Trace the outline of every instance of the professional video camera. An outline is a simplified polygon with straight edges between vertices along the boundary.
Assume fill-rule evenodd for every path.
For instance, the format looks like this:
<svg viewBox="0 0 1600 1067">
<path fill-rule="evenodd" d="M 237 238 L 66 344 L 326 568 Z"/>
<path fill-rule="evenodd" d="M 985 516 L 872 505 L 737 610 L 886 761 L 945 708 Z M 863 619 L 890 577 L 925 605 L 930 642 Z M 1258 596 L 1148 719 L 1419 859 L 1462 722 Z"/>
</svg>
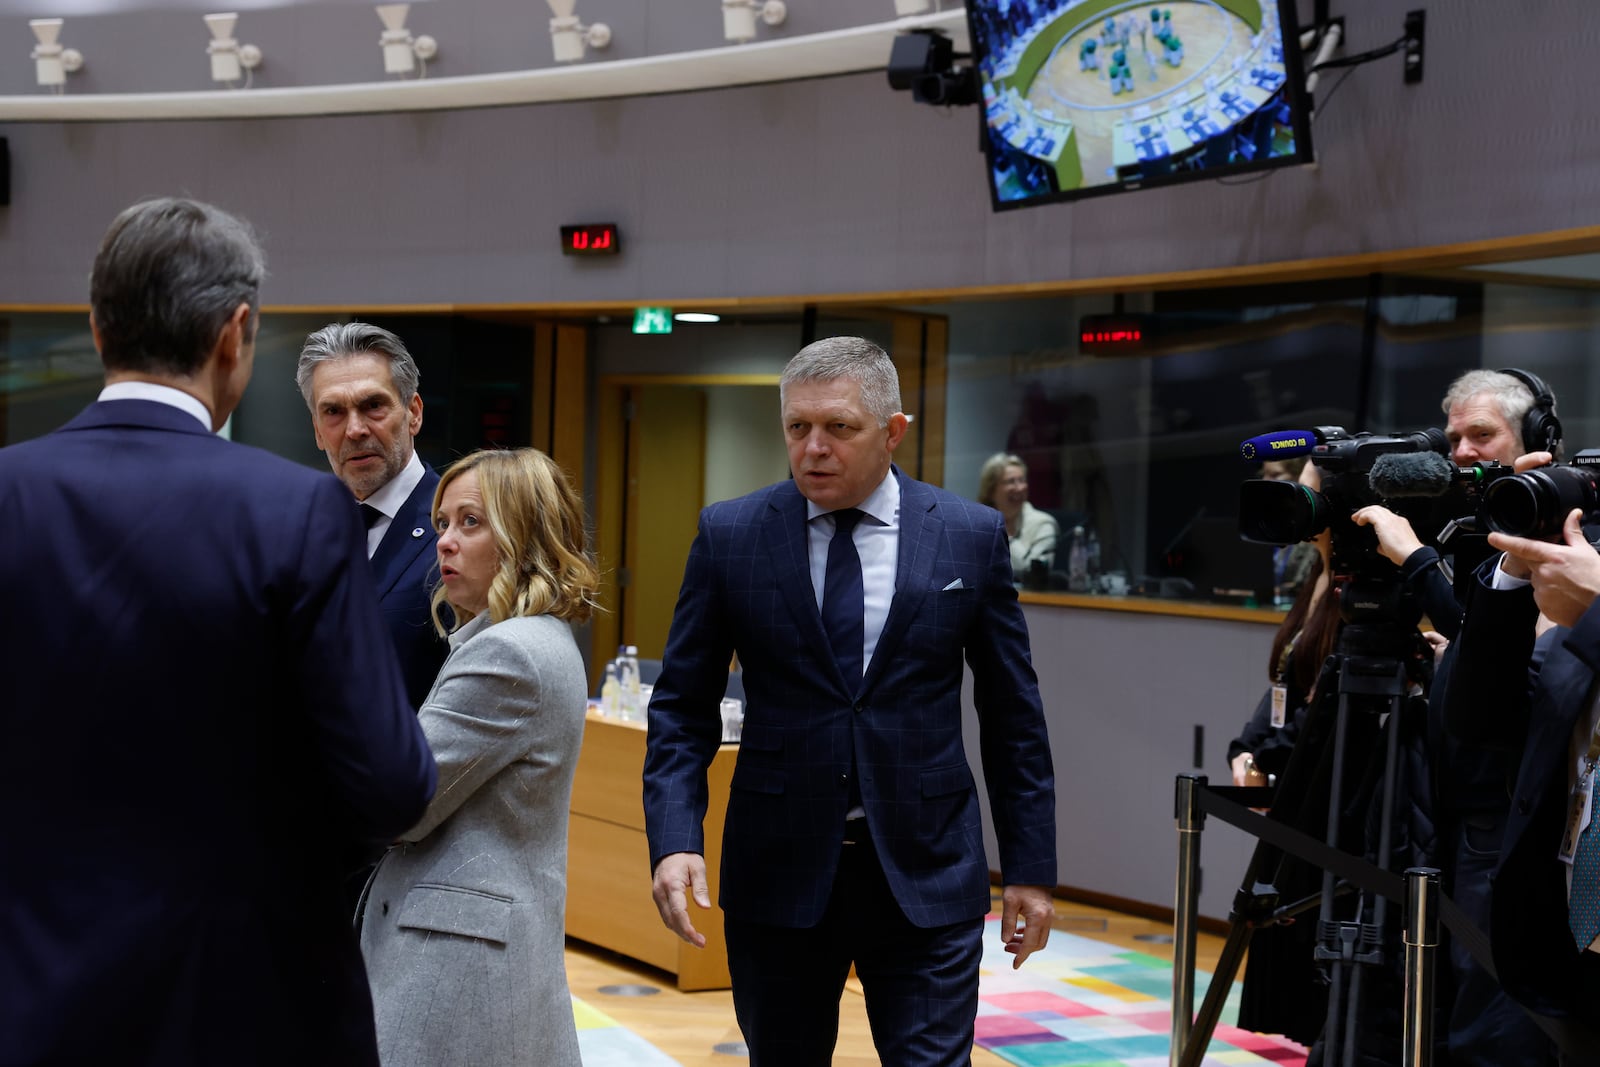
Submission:
<svg viewBox="0 0 1600 1067">
<path fill-rule="evenodd" d="M 1567 515 L 1575 508 L 1582 509 L 1584 524 L 1600 523 L 1600 449 L 1588 449 L 1576 453 L 1569 464 L 1558 464 L 1532 470 L 1498 480 L 1485 491 L 1482 502 L 1482 517 L 1490 529 L 1511 535 L 1534 538 L 1548 538 L 1559 533 Z"/>
<path fill-rule="evenodd" d="M 1352 513 L 1370 504 L 1382 504 L 1409 520 L 1421 539 L 1438 544 L 1455 529 L 1475 527 L 1490 486 L 1513 472 L 1493 462 L 1459 468 L 1447 458 L 1448 441 L 1436 427 L 1400 435 L 1352 434 L 1334 425 L 1304 431 L 1278 431 L 1242 442 L 1241 453 L 1246 459 L 1287 458 L 1306 454 L 1323 475 L 1320 492 L 1291 482 L 1248 480 L 1240 488 L 1240 535 L 1247 541 L 1280 545 L 1307 540 L 1328 529 L 1332 532 L 1334 570 L 1358 581 L 1387 583 L 1395 576 L 1395 566 L 1379 554 L 1376 533 L 1349 520 Z M 1547 499 L 1565 501 L 1577 493 L 1572 476 L 1556 475 L 1504 498 L 1508 517 L 1542 510 Z M 1373 606 L 1379 614 L 1395 607 L 1391 590 Z M 1591 482 L 1590 499 L 1600 499 Z M 1526 502 L 1537 496 L 1539 505 Z"/>
</svg>

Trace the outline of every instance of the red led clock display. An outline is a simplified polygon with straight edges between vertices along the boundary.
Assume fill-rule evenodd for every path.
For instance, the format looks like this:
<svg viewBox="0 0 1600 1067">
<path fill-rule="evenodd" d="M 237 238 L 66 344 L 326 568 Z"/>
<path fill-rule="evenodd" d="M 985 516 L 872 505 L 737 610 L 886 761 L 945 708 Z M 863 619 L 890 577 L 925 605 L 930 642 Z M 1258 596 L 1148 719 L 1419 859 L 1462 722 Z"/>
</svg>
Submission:
<svg viewBox="0 0 1600 1067">
<path fill-rule="evenodd" d="M 1119 355 L 1132 355 L 1145 350 L 1154 333 L 1152 317 L 1136 314 L 1090 314 L 1081 317 L 1079 326 L 1080 352 L 1086 354 Z"/>
<path fill-rule="evenodd" d="M 563 254 L 580 256 L 599 255 L 617 255 L 620 251 L 620 238 L 617 225 L 609 222 L 592 224 L 566 225 L 561 227 L 562 250 Z"/>
</svg>

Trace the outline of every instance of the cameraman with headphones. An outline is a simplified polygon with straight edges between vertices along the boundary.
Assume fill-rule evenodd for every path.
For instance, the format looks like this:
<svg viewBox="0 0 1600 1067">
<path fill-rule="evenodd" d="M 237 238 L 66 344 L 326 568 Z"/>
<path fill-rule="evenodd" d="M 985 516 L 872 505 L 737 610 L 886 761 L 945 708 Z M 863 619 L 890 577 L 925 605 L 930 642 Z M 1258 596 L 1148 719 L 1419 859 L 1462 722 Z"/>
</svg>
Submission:
<svg viewBox="0 0 1600 1067">
<path fill-rule="evenodd" d="M 1600 862 L 1600 818 L 1595 817 L 1596 763 L 1600 756 L 1600 572 L 1600 557 L 1582 532 L 1583 512 L 1574 508 L 1550 542 L 1493 533 L 1488 542 L 1505 555 L 1480 567 L 1470 587 L 1454 673 L 1440 699 L 1449 731 L 1461 737 L 1502 747 L 1518 765 L 1494 885 L 1489 933 L 1496 965 L 1505 990 L 1531 1010 L 1557 1018 L 1563 1067 L 1600 1064 Z M 1516 461 L 1519 472 L 1551 462 L 1549 452 L 1535 452 Z M 1534 620 L 1557 624 L 1535 641 Z"/>
<path fill-rule="evenodd" d="M 1455 667 L 1458 649 L 1450 648 L 1438 665 L 1429 712 L 1429 740 L 1434 788 L 1433 805 L 1445 890 L 1480 929 L 1490 929 L 1491 882 L 1509 815 L 1509 786 L 1517 767 L 1504 747 L 1446 734 L 1442 697 Z M 1552 392 L 1539 377 L 1518 369 L 1468 371 L 1453 382 L 1443 400 L 1452 459 L 1459 467 L 1487 461 L 1509 466 L 1531 448 L 1557 452 L 1562 437 Z M 1556 1061 L 1549 1040 L 1459 944 L 1451 940 L 1449 956 L 1457 989 L 1446 1036 L 1452 1064 L 1488 1067 L 1547 1067 Z M 1354 512 L 1353 522 L 1373 527 L 1381 553 L 1400 567 L 1402 580 L 1413 587 L 1436 631 L 1454 642 L 1462 627 L 1462 609 L 1436 549 L 1424 545 L 1406 519 L 1376 504 Z M 1518 661 L 1525 669 L 1533 652 L 1534 619 L 1528 619 Z"/>
</svg>

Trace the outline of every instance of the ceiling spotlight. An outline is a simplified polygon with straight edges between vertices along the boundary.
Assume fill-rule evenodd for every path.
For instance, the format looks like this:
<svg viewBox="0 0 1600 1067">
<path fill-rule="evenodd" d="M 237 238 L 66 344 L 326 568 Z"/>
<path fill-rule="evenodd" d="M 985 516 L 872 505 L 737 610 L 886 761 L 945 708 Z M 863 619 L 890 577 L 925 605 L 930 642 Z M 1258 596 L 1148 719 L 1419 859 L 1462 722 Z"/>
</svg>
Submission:
<svg viewBox="0 0 1600 1067">
<path fill-rule="evenodd" d="M 211 65 L 211 77 L 216 81 L 231 84 L 238 82 L 245 72 L 252 72 L 262 61 L 262 51 L 253 44 L 240 44 L 232 34 L 238 19 L 237 13 L 217 13 L 203 16 L 213 38 L 207 47 Z M 244 87 L 249 87 L 250 79 L 247 75 Z"/>
<path fill-rule="evenodd" d="M 422 63 L 422 69 L 418 76 L 425 76 L 427 62 L 437 55 L 438 48 L 437 41 L 429 35 L 413 36 L 405 26 L 410 3 L 389 3 L 375 5 L 376 11 L 385 28 L 379 39 L 383 52 L 385 73 L 407 75 L 415 70 L 419 59 Z"/>
<path fill-rule="evenodd" d="M 787 14 L 786 4 L 781 0 L 722 0 L 725 39 L 737 42 L 748 42 L 756 37 L 756 19 L 758 14 L 767 26 L 777 26 L 785 21 Z"/>
<path fill-rule="evenodd" d="M 673 316 L 676 321 L 688 323 L 713 323 L 720 322 L 721 318 L 719 314 L 691 312 L 679 312 Z"/>
<path fill-rule="evenodd" d="M 550 22 L 554 60 L 559 63 L 577 62 L 584 58 L 586 46 L 601 50 L 610 44 L 612 36 L 610 27 L 602 22 L 585 27 L 573 12 L 577 0 L 546 0 L 554 15 Z"/>
<path fill-rule="evenodd" d="M 36 79 L 39 86 L 52 88 L 59 93 L 64 89 L 66 74 L 76 72 L 82 68 L 84 61 L 82 54 L 76 49 L 64 48 L 57 42 L 64 23 L 60 18 L 30 20 L 30 26 L 38 43 L 29 55 L 36 62 Z"/>
</svg>

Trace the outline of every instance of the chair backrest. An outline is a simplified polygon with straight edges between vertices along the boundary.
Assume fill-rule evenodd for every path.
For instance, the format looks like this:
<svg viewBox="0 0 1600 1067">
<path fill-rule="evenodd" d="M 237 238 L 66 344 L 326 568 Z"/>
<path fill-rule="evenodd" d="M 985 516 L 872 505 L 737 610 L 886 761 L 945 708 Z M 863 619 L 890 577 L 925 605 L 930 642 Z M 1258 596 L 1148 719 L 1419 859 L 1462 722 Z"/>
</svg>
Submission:
<svg viewBox="0 0 1600 1067">
<path fill-rule="evenodd" d="M 641 684 L 654 685 L 662 670 L 662 661 L 658 659 L 642 659 L 638 661 L 639 665 L 640 679 Z"/>
</svg>

